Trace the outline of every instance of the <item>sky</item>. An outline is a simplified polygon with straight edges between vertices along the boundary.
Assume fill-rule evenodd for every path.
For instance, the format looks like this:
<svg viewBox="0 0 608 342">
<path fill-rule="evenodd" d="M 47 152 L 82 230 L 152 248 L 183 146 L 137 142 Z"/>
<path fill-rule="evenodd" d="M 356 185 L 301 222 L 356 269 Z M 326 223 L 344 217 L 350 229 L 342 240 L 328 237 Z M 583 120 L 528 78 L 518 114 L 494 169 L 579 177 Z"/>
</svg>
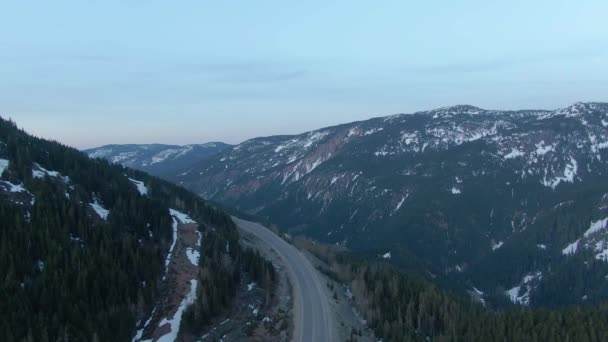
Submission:
<svg viewBox="0 0 608 342">
<path fill-rule="evenodd" d="M 29 132 L 83 149 L 110 143 L 162 143 L 181 144 L 217 141 L 236 143 L 257 136 L 299 133 L 321 127 L 395 113 L 408 113 L 456 104 L 469 104 L 488 109 L 556 109 L 580 101 L 608 101 L 608 26 L 604 18 L 608 10 L 608 0 L 581 0 L 489 1 L 485 0 L 375 1 L 338 0 L 326 1 L 215 0 L 149 1 L 124 0 L 86 1 L 23 1 L 3 0 L 0 4 L 0 116 L 12 118 Z"/>
</svg>

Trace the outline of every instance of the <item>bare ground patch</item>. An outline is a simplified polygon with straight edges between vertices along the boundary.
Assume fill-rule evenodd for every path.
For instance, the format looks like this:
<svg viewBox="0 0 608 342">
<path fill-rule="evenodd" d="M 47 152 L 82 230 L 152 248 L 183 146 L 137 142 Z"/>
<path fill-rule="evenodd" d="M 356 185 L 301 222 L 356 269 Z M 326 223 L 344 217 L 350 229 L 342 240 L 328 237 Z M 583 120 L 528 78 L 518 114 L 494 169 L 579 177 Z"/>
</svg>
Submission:
<svg viewBox="0 0 608 342">
<path fill-rule="evenodd" d="M 197 279 L 199 267 L 191 262 L 187 255 L 186 250 L 191 249 L 198 250 L 199 233 L 197 224 L 189 223 L 191 224 L 178 224 L 177 229 L 177 237 L 175 247 L 169 263 L 166 280 L 164 286 L 162 304 L 159 305 L 150 322 L 144 331 L 143 335 L 144 339 L 152 339 L 154 342 L 171 331 L 170 325 L 166 323 L 159 326 L 159 324 L 165 318 L 171 319 L 176 313 L 180 305 L 191 289 L 191 279 Z"/>
</svg>

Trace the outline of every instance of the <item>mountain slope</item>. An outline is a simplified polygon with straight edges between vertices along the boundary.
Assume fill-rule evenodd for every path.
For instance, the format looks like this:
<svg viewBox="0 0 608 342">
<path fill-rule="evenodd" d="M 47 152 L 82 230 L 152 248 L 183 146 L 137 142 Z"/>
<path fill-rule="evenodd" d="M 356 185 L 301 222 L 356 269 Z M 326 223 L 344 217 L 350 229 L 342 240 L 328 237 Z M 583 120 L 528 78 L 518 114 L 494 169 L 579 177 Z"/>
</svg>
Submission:
<svg viewBox="0 0 608 342">
<path fill-rule="evenodd" d="M 143 171 L 159 177 L 173 176 L 177 173 L 184 172 L 179 170 L 186 170 L 194 164 L 212 156 L 231 146 L 226 144 L 218 142 L 212 143 L 187 145 L 183 146 L 155 144 L 143 145 L 136 145 L 132 144 L 120 145 L 107 145 L 83 151 L 93 158 L 103 158 L 115 163 L 119 163 L 125 166 Z"/>
<path fill-rule="evenodd" d="M 404 267 L 416 269 L 441 282 L 458 283 L 462 289 L 479 289 L 493 304 L 509 300 L 517 304 L 552 305 L 592 302 L 608 298 L 605 227 L 604 220 L 608 215 L 608 184 L 605 180 L 608 169 L 608 103 L 578 103 L 560 110 L 490 111 L 470 106 L 457 106 L 406 115 L 397 115 L 331 127 L 295 136 L 277 136 L 253 139 L 223 151 L 199 164 L 186 174 L 176 175 L 174 179 L 206 198 L 267 218 L 292 233 L 303 233 L 329 243 L 339 244 L 369 256 L 383 256 Z M 564 249 L 576 242 L 579 248 Z"/>
<path fill-rule="evenodd" d="M 226 245 L 238 246 L 238 233 L 229 216 L 209 206 L 194 194 L 169 183 L 106 161 L 89 159 L 85 154 L 57 143 L 33 137 L 18 129 L 14 123 L 0 119 L 0 301 L 0 341 L 68 341 L 130 341 L 147 317 L 169 315 L 175 309 L 169 304 L 163 305 L 165 293 L 170 293 L 178 278 L 170 271 L 171 253 L 176 243 L 176 231 L 188 215 L 197 222 L 197 233 L 205 243 L 196 251 L 192 244 L 190 254 L 199 253 L 204 257 L 192 273 L 199 286 L 190 289 L 201 297 L 212 291 L 218 300 L 206 306 L 202 314 L 190 319 L 192 329 L 206 323 L 228 303 L 239 275 L 239 248 L 226 249 Z M 168 330 L 174 334 L 181 333 L 179 319 Z"/>
</svg>

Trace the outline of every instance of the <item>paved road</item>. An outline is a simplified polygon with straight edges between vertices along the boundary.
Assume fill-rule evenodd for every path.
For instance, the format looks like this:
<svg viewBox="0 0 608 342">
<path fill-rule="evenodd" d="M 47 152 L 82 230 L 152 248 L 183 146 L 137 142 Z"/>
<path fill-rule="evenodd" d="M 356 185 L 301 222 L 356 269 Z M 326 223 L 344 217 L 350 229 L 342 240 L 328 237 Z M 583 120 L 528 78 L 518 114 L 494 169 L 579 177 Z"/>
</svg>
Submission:
<svg viewBox="0 0 608 342">
<path fill-rule="evenodd" d="M 253 234 L 277 252 L 283 261 L 294 290 L 294 320 L 295 328 L 293 340 L 297 342 L 311 342 L 334 341 L 334 321 L 328 304 L 331 299 L 324 287 L 325 285 L 317 271 L 300 251 L 260 224 L 233 218 L 238 227 L 245 232 Z"/>
</svg>

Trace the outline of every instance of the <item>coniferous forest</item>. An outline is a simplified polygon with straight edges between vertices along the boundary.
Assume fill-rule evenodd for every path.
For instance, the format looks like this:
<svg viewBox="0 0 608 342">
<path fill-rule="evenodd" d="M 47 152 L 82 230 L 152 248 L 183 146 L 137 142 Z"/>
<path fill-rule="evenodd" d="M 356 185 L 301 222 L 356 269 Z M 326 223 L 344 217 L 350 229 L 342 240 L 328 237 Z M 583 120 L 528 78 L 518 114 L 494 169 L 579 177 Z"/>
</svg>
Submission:
<svg viewBox="0 0 608 342">
<path fill-rule="evenodd" d="M 91 160 L 83 153 L 55 142 L 35 138 L 20 130 L 13 122 L 0 119 L 0 158 L 5 166 L 0 183 L 0 341 L 129 341 L 134 337 L 137 322 L 147 317 L 164 290 L 162 279 L 165 258 L 172 239 L 170 207 L 185 212 L 198 222 L 204 239 L 201 249 L 199 300 L 184 320 L 194 329 L 200 329 L 229 304 L 242 269 L 264 261 L 239 249 L 237 229 L 229 216 L 209 206 L 197 196 L 172 184 L 102 160 Z M 147 193 L 142 193 L 132 180 L 144 183 Z M 108 216 L 100 215 L 93 204 L 102 205 Z M 227 251 L 226 244 L 234 247 Z"/>
<path fill-rule="evenodd" d="M 313 243 L 304 239 L 298 239 L 297 243 L 300 247 L 308 250 L 325 262 L 329 266 L 321 271 L 337 281 L 346 285 L 353 295 L 353 303 L 360 311 L 377 336 L 386 341 L 544 341 L 608 341 L 608 306 L 605 304 L 581 308 L 576 306 L 553 309 L 510 308 L 498 310 L 486 307 L 460 295 L 444 290 L 415 274 L 405 273 L 386 263 L 372 263 L 355 258 L 351 254 L 336 250 L 330 246 Z"/>
<path fill-rule="evenodd" d="M 0 183 L 0 325 L 0 341 L 131 341 L 139 323 L 149 315 L 166 289 L 162 281 L 165 260 L 172 238 L 170 207 L 188 213 L 198 224 L 203 237 L 198 277 L 197 301 L 185 311 L 180 333 L 190 335 L 202 333 L 218 314 L 229 307 L 243 271 L 248 272 L 258 284 L 270 292 L 276 277 L 272 264 L 262 259 L 259 254 L 239 247 L 237 227 L 226 213 L 210 206 L 196 195 L 168 182 L 98 159 L 90 159 L 83 153 L 58 143 L 30 136 L 10 121 L 0 120 L 0 158 L 3 168 Z M 376 335 L 387 341 L 608 341 L 608 307 L 604 305 L 559 308 L 554 310 L 524 308 L 496 310 L 440 288 L 417 276 L 405 273 L 385 264 L 363 262 L 326 246 L 308 243 L 303 245 L 331 267 L 323 272 L 347 285 L 354 295 L 353 303 L 361 312 Z M 135 183 L 145 184 L 145 194 Z"/>
</svg>

